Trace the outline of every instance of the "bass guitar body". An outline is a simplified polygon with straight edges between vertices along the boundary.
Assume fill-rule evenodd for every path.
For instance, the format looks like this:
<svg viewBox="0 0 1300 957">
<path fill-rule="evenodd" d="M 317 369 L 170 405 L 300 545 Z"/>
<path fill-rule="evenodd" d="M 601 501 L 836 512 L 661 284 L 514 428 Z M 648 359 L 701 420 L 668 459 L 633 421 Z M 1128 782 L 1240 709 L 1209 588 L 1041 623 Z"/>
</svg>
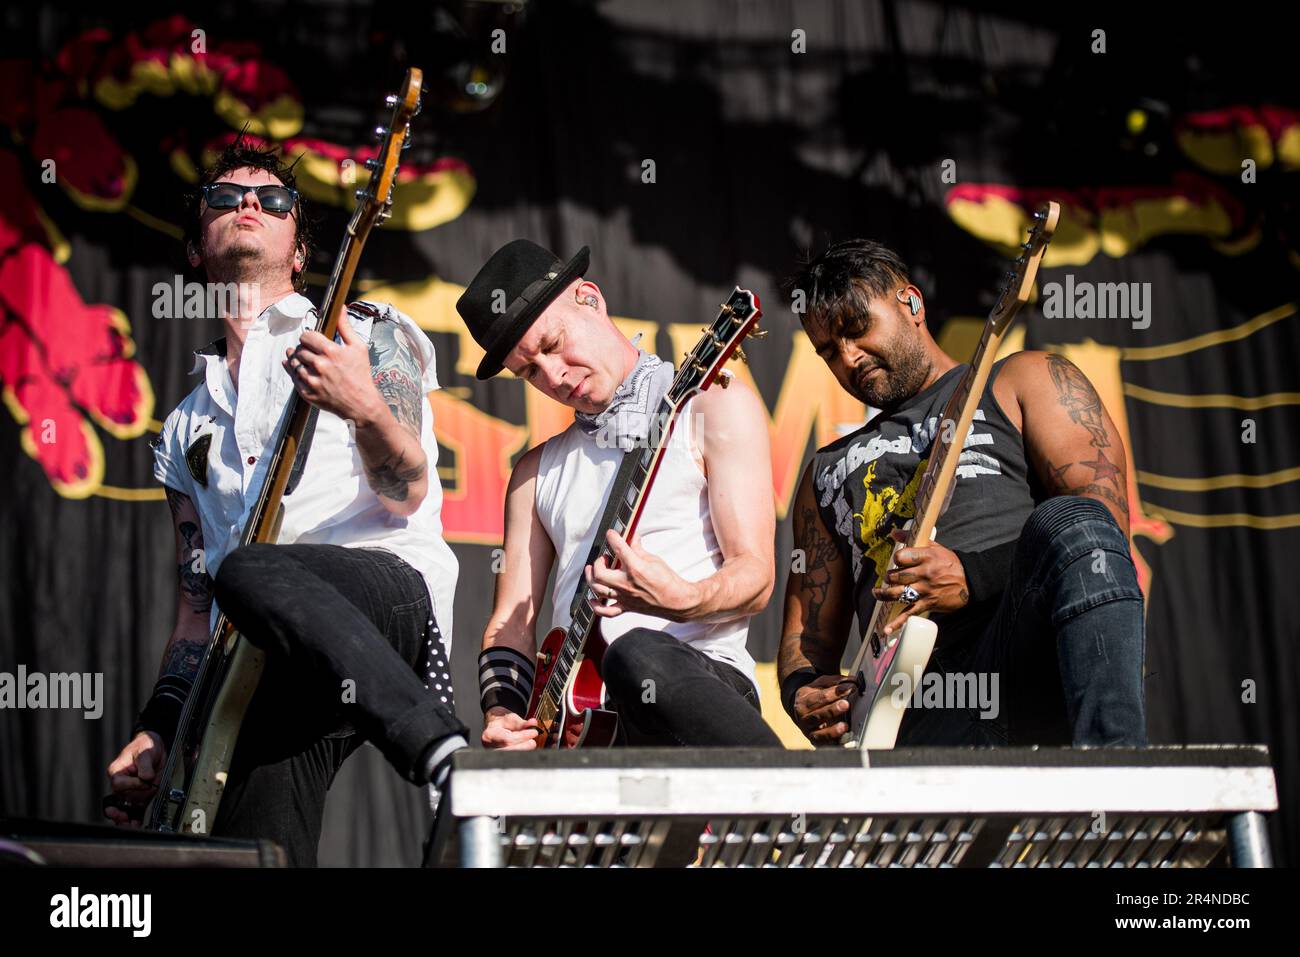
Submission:
<svg viewBox="0 0 1300 957">
<path fill-rule="evenodd" d="M 862 693 L 856 698 L 851 712 L 850 727 L 859 729 L 858 734 L 846 743 L 850 746 L 875 750 L 887 750 L 895 747 L 897 736 L 915 687 L 928 664 L 937 638 L 938 625 L 926 618 L 911 617 L 890 638 L 880 656 L 865 664 L 871 673 L 860 671 L 852 675 Z"/>
<path fill-rule="evenodd" d="M 606 688 L 601 672 L 604 652 L 607 646 L 597 627 L 593 627 L 584 645 L 582 656 L 570 673 L 560 698 L 560 711 L 540 746 L 553 748 L 608 747 L 614 744 L 618 727 L 617 713 L 606 708 L 607 698 Z M 548 684 L 556 667 L 567 632 L 562 628 L 555 628 L 547 634 L 538 653 L 535 684 L 528 710 L 527 718 L 536 718 L 542 691 Z"/>
</svg>

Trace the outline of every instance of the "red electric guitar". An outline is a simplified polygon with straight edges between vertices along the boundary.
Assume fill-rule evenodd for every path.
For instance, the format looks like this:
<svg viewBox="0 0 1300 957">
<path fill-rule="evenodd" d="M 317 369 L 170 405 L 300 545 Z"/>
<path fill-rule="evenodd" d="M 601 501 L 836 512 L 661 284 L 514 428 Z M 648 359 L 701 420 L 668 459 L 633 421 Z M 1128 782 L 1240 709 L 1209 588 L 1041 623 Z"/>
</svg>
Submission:
<svg viewBox="0 0 1300 957">
<path fill-rule="evenodd" d="M 537 656 L 536 679 L 526 717 L 538 719 L 538 747 L 607 747 L 613 743 L 618 726 L 616 713 L 607 709 L 601 664 L 606 647 L 593 606 L 597 599 L 583 578 L 571 605 L 570 627 L 550 630 Z M 699 343 L 688 353 L 658 410 L 659 430 L 652 429 L 646 447 L 627 451 L 613 483 L 585 565 L 603 556 L 612 569 L 619 564 L 604 541 L 610 528 L 629 540 L 635 530 L 663 454 L 682 408 L 691 397 L 708 389 L 732 354 L 740 351 L 740 342 L 752 332 L 757 339 L 767 334 L 756 328 L 761 312 L 756 295 L 737 287 Z"/>
</svg>

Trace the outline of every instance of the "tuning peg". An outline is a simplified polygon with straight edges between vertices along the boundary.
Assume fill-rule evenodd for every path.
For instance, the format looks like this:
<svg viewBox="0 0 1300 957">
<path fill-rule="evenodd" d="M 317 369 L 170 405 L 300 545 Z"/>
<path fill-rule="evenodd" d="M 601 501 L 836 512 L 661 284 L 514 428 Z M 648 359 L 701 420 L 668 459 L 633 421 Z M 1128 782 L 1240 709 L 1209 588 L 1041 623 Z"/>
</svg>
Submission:
<svg viewBox="0 0 1300 957">
<path fill-rule="evenodd" d="M 356 189 L 354 192 L 355 198 L 359 200 L 366 195 L 366 189 Z"/>
<path fill-rule="evenodd" d="M 1042 211 L 1038 211 L 1033 214 L 1033 219 L 1042 221 L 1046 219 L 1046 213 Z"/>
<path fill-rule="evenodd" d="M 385 99 L 385 105 L 390 108 L 396 106 L 399 99 L 397 95 L 393 94 L 388 94 Z"/>
<path fill-rule="evenodd" d="M 418 115 L 421 111 L 422 107 L 422 98 L 418 98 L 413 111 L 412 116 Z"/>
<path fill-rule="evenodd" d="M 377 158 L 370 158 L 364 161 L 365 168 L 373 172 L 378 169 L 379 164 Z"/>
<path fill-rule="evenodd" d="M 408 135 L 404 140 L 401 149 L 402 153 L 410 149 L 412 145 Z"/>
<path fill-rule="evenodd" d="M 748 334 L 751 338 L 759 340 L 766 338 L 769 334 L 767 330 L 763 330 L 756 324 Z"/>
<path fill-rule="evenodd" d="M 372 134 L 376 140 L 382 140 L 389 132 L 389 128 L 384 126 L 377 126 Z"/>
<path fill-rule="evenodd" d="M 742 347 L 736 346 L 735 354 L 744 364 L 748 365 L 748 359 L 746 354 Z"/>
</svg>

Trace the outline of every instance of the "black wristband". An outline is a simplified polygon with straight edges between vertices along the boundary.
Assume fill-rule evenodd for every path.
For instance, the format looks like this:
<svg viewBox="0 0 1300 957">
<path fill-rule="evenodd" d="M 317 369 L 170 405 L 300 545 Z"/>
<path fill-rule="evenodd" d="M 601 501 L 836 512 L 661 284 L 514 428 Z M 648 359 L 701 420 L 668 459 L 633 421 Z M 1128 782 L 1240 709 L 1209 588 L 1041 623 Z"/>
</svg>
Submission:
<svg viewBox="0 0 1300 957">
<path fill-rule="evenodd" d="M 793 719 L 796 717 L 793 709 L 794 699 L 798 691 L 821 677 L 824 674 L 811 667 L 804 667 L 796 670 L 790 674 L 780 683 L 780 697 L 782 705 L 787 714 Z"/>
<path fill-rule="evenodd" d="M 1014 540 L 977 552 L 953 550 L 962 564 L 966 579 L 970 603 L 982 602 L 997 596 L 1005 589 L 1018 541 Z"/>
<path fill-rule="evenodd" d="M 168 674 L 159 679 L 148 702 L 139 714 L 132 732 L 133 737 L 143 731 L 150 731 L 158 734 L 169 749 L 176 733 L 182 709 L 192 687 L 192 681 L 182 676 Z"/>
</svg>

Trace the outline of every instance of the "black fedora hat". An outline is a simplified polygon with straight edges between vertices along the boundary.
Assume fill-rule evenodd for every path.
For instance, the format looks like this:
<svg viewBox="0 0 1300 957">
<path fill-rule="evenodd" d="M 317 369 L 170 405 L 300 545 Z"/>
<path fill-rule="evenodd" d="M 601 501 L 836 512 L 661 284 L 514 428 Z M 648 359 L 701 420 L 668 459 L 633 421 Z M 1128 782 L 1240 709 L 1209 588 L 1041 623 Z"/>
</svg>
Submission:
<svg viewBox="0 0 1300 957">
<path fill-rule="evenodd" d="M 590 249 L 584 245 L 567 264 L 539 244 L 522 239 L 512 241 L 496 251 L 478 272 L 457 302 L 456 307 L 474 339 L 486 352 L 476 372 L 478 380 L 489 379 L 501 371 L 504 358 L 520 340 L 545 308 L 575 279 L 584 275 L 589 264 Z"/>
</svg>

